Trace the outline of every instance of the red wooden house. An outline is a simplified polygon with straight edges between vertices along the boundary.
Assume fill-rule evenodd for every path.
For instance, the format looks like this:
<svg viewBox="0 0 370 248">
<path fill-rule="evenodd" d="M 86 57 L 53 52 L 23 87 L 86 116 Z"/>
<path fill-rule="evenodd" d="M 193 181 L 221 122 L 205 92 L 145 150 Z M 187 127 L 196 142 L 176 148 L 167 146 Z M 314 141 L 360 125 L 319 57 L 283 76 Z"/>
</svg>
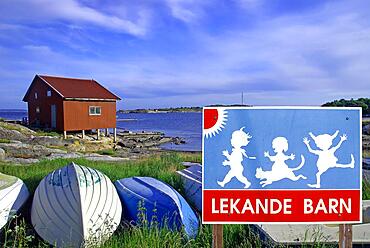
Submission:
<svg viewBox="0 0 370 248">
<path fill-rule="evenodd" d="M 56 77 L 52 76 L 36 75 L 22 100 L 28 103 L 28 110 L 29 124 L 32 126 L 63 131 L 65 136 L 67 131 L 83 131 L 83 137 L 86 130 L 97 129 L 99 134 L 99 129 L 104 129 L 113 128 L 116 134 L 116 102 L 121 99 L 94 80 L 90 79 L 83 79 Z"/>
</svg>

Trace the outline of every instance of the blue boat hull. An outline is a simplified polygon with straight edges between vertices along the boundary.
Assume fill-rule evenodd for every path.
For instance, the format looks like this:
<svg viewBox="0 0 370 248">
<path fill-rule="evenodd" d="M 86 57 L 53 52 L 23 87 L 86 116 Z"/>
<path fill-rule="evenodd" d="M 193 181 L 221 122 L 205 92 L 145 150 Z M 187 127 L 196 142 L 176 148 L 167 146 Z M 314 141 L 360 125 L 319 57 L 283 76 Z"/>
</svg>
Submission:
<svg viewBox="0 0 370 248">
<path fill-rule="evenodd" d="M 187 235 L 192 238 L 196 236 L 199 228 L 199 221 L 197 216 L 183 197 L 174 189 L 170 186 L 156 179 L 148 177 L 133 177 L 119 180 L 115 182 L 115 185 L 123 206 L 123 217 L 125 221 L 132 222 L 139 224 L 143 221 L 144 217 L 152 224 L 154 220 L 161 226 L 165 225 L 174 230 L 179 230 L 183 228 Z"/>
<path fill-rule="evenodd" d="M 202 210 L 202 166 L 199 164 L 194 164 L 194 162 L 191 166 L 183 170 L 176 172 L 181 175 L 185 192 L 185 198 L 194 206 L 197 211 L 201 212 Z"/>
</svg>

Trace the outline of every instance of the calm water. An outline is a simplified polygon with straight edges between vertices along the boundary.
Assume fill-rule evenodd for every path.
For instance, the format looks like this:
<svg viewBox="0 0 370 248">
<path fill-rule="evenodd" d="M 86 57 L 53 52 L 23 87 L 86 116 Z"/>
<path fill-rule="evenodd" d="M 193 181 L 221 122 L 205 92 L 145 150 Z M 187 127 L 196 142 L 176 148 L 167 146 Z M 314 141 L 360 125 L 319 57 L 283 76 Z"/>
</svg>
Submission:
<svg viewBox="0 0 370 248">
<path fill-rule="evenodd" d="M 22 120 L 23 117 L 27 117 L 27 110 L 18 110 L 4 109 L 0 109 L 0 118 L 11 120 Z"/>
<path fill-rule="evenodd" d="M 202 117 L 201 113 L 147 113 L 143 114 L 139 113 L 125 114 L 117 114 L 117 127 L 119 130 L 140 131 L 159 131 L 165 133 L 165 135 L 173 137 L 180 137 L 185 139 L 186 143 L 181 145 L 167 144 L 162 147 L 168 149 L 190 151 L 201 151 L 201 129 Z M 0 109 L 0 118 L 15 120 L 20 120 L 28 115 L 26 110 L 12 110 Z"/>
<path fill-rule="evenodd" d="M 117 127 L 125 130 L 136 131 L 159 131 L 165 133 L 165 135 L 173 137 L 183 137 L 187 143 L 179 145 L 169 144 L 164 145 L 164 148 L 177 150 L 196 151 L 201 151 L 201 137 L 202 113 L 147 113 L 143 114 L 135 113 L 131 114 L 118 114 Z"/>
</svg>

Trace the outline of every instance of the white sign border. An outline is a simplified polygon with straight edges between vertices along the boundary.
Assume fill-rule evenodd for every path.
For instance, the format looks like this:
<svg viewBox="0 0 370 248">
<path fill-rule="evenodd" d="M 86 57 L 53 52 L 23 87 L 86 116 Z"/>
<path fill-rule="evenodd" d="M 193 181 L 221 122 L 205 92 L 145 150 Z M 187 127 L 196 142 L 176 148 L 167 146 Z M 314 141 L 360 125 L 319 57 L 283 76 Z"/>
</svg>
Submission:
<svg viewBox="0 0 370 248">
<path fill-rule="evenodd" d="M 363 167 L 362 150 L 362 107 L 331 107 L 309 106 L 255 106 L 251 107 L 245 106 L 213 106 L 215 107 L 209 106 L 211 107 L 203 107 L 202 112 L 202 167 L 202 211 L 201 216 L 202 220 L 202 224 L 278 224 L 339 224 L 361 224 L 363 216 L 362 215 L 362 206 L 363 202 L 362 195 L 362 171 Z M 216 108 L 231 109 L 257 109 L 270 110 L 274 109 L 278 110 L 280 109 L 303 110 L 312 110 L 316 109 L 323 110 L 359 110 L 360 146 L 360 200 L 359 221 L 344 221 L 340 222 L 336 221 L 309 222 L 262 222 L 264 221 L 257 222 L 235 221 L 230 222 L 210 221 L 204 221 L 204 137 L 203 133 L 204 125 L 204 109 L 214 109 Z M 301 191 L 307 189 L 288 189 L 291 191 Z M 234 190 L 241 190 L 245 191 L 247 189 L 231 189 Z M 352 189 L 339 189 L 342 190 L 354 190 Z M 217 189 L 220 190 L 231 190 L 229 189 Z M 319 189 L 322 190 L 333 190 L 331 189 Z M 275 190 L 273 189 L 262 189 L 265 190 Z"/>
</svg>

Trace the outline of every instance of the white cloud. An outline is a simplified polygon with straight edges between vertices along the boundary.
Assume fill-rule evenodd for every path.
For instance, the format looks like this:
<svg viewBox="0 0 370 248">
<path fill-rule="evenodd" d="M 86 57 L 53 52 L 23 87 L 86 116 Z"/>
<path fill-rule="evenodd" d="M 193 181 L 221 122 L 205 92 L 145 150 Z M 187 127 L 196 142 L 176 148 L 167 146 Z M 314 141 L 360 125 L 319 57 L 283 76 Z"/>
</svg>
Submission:
<svg viewBox="0 0 370 248">
<path fill-rule="evenodd" d="M 370 95 L 368 86 L 370 75 L 366 72 L 366 68 L 370 68 L 370 63 L 368 59 L 370 55 L 370 25 L 363 22 L 364 16 L 334 5 L 328 5 L 316 11 L 299 15 L 293 15 L 262 21 L 254 30 L 244 30 L 230 31 L 214 37 L 206 34 L 202 37 L 205 51 L 209 56 L 205 58 L 209 63 L 207 67 L 209 74 L 213 76 L 213 71 L 208 70 L 213 66 L 216 74 L 221 71 L 224 77 L 232 81 L 245 81 L 245 89 L 253 91 L 254 83 L 266 80 L 271 82 L 271 89 L 274 89 L 274 82 L 282 84 L 283 90 L 289 88 L 294 92 L 303 91 L 312 92 L 306 96 L 324 93 L 328 90 L 335 91 L 341 90 L 349 94 L 363 90 L 364 95 Z M 262 94 L 270 96 L 279 93 L 266 88 Z"/>
<path fill-rule="evenodd" d="M 51 44 L 41 45 L 31 41 L 19 51 L 6 52 L 0 64 L 4 71 L 17 71 L 24 81 L 31 79 L 35 73 L 94 78 L 106 85 L 125 99 L 124 104 L 132 100 L 132 107 L 152 106 L 156 104 L 168 105 L 196 105 L 216 103 L 239 103 L 241 91 L 245 94 L 246 102 L 252 104 L 277 104 L 281 105 L 298 104 L 318 105 L 326 101 L 338 98 L 346 98 L 370 95 L 369 85 L 370 77 L 368 70 L 370 66 L 370 26 L 367 21 L 368 13 L 357 12 L 341 4 L 331 3 L 319 9 L 301 14 L 292 14 L 258 21 L 253 28 L 232 28 L 214 33 L 207 32 L 205 27 L 196 25 L 182 39 L 189 42 L 190 52 L 169 54 L 166 47 L 158 49 L 155 43 L 152 47 L 148 39 L 142 48 L 136 44 L 133 49 L 144 49 L 135 53 L 126 55 L 122 50 L 108 50 L 117 53 L 108 59 L 92 55 L 91 51 L 83 55 L 68 54 Z M 177 18 L 191 24 L 204 14 L 200 3 L 193 1 L 169 1 L 173 9 L 177 6 L 181 10 L 170 12 Z M 64 16 L 79 16 L 80 20 L 89 20 L 90 12 L 82 14 L 60 14 Z M 154 37 L 154 43 L 162 42 L 159 37 Z"/>
<path fill-rule="evenodd" d="M 171 11 L 172 16 L 186 23 L 193 23 L 199 20 L 205 14 L 202 8 L 210 2 L 207 0 L 166 0 L 167 4 Z"/>
<path fill-rule="evenodd" d="M 132 20 L 107 14 L 87 6 L 82 5 L 75 0 L 65 0 L 61 1 L 49 0 L 5 0 L 0 3 L 0 18 L 5 21 L 14 20 L 25 20 L 30 22 L 47 21 L 69 21 L 75 23 L 82 23 L 94 25 L 120 32 L 128 33 L 137 36 L 143 36 L 146 34 L 149 20 L 148 12 L 143 9 L 138 11 L 136 20 Z"/>
<path fill-rule="evenodd" d="M 36 54 L 49 55 L 52 53 L 51 49 L 47 46 L 40 46 L 30 45 L 26 45 L 24 46 L 23 47 L 23 48 L 31 52 Z"/>
</svg>

